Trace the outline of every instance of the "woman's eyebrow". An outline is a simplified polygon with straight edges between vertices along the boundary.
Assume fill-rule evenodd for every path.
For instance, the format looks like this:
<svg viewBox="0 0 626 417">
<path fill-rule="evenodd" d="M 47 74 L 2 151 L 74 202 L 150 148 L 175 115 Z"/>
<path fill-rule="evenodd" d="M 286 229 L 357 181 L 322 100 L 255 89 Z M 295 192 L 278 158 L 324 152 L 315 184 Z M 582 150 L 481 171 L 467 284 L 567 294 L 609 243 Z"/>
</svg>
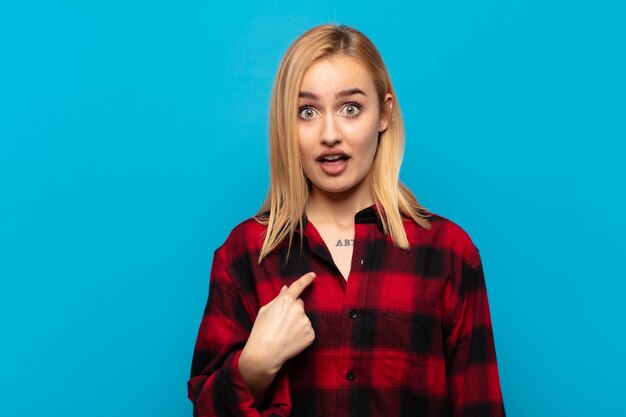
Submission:
<svg viewBox="0 0 626 417">
<path fill-rule="evenodd" d="M 319 100 L 319 97 L 315 94 L 311 92 L 305 91 L 300 91 L 299 94 L 299 98 L 306 98 L 314 100 Z"/>
<path fill-rule="evenodd" d="M 357 88 L 350 88 L 352 89 L 343 90 L 335 94 L 336 98 L 359 94 L 366 96 L 366 95 L 361 89 Z"/>
<path fill-rule="evenodd" d="M 352 88 L 337 92 L 335 95 L 336 98 L 344 97 L 359 94 L 366 96 L 366 95 L 361 89 L 357 88 Z M 319 97 L 315 94 L 311 92 L 303 90 L 299 92 L 299 98 L 306 98 L 314 100 L 319 100 Z"/>
</svg>

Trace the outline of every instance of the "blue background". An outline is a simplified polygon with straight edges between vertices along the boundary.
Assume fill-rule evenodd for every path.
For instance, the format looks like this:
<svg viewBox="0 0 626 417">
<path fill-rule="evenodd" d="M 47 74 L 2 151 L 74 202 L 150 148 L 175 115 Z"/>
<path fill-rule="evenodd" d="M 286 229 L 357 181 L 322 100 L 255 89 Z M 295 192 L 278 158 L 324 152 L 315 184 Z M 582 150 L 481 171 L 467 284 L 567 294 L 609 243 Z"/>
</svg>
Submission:
<svg viewBox="0 0 626 417">
<path fill-rule="evenodd" d="M 618 0 L 540 1 L 337 2 L 333 1 L 293 2 L 117 1 L 2 2 L 0 15 L 0 416 L 191 416 L 186 387 L 194 341 L 206 299 L 212 254 L 233 226 L 256 212 L 268 187 L 267 119 L 270 90 L 279 59 L 291 41 L 310 26 L 330 22 L 352 24 L 374 40 L 389 67 L 406 120 L 407 147 L 401 176 L 427 208 L 460 224 L 472 237 L 482 254 L 490 299 L 503 392 L 509 416 L 613 416 L 623 412 L 626 339 L 624 328 L 626 175 L 624 168 L 626 131 L 626 3 Z"/>
</svg>

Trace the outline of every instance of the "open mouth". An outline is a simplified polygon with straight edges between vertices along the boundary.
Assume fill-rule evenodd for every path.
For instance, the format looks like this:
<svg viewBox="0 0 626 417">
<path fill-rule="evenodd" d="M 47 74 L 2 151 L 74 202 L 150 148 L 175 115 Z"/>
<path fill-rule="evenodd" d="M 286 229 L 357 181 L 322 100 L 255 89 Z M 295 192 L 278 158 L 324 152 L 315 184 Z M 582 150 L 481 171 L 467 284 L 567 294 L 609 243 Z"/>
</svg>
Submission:
<svg viewBox="0 0 626 417">
<path fill-rule="evenodd" d="M 324 163 L 330 163 L 347 160 L 349 157 L 346 155 L 336 154 L 338 155 L 331 155 L 323 157 L 318 158 L 317 161 Z"/>
<path fill-rule="evenodd" d="M 328 175 L 334 176 L 342 174 L 346 170 L 348 166 L 348 162 L 349 156 L 344 154 L 335 154 L 321 157 L 317 159 L 323 172 Z"/>
</svg>

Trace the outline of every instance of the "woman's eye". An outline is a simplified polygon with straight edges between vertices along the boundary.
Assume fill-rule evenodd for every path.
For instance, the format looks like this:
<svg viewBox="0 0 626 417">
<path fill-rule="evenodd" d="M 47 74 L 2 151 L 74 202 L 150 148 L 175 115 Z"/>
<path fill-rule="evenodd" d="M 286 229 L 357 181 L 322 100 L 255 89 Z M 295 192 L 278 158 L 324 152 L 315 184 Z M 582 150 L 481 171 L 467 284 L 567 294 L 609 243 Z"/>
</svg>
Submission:
<svg viewBox="0 0 626 417">
<path fill-rule="evenodd" d="M 307 108 L 302 108 L 299 113 L 299 117 L 302 119 L 310 119 L 314 118 L 316 114 L 315 110 L 309 107 L 305 107 Z"/>
<path fill-rule="evenodd" d="M 342 109 L 342 113 L 347 116 L 349 117 L 353 117 L 359 114 L 360 112 L 360 106 L 354 103 L 352 104 L 348 104 Z"/>
</svg>

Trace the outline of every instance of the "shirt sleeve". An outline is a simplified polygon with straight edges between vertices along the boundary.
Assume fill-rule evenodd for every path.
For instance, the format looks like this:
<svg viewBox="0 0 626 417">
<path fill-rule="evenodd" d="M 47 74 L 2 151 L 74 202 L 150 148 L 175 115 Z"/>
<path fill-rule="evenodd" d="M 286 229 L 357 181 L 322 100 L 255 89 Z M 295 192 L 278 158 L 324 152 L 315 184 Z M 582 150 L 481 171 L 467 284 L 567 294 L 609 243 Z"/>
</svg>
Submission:
<svg viewBox="0 0 626 417">
<path fill-rule="evenodd" d="M 505 417 L 505 411 L 501 391 L 487 294 L 481 259 L 477 248 L 472 243 L 463 258 L 458 276 L 448 288 L 447 295 L 448 313 L 449 321 L 445 323 L 444 331 L 447 377 L 452 416 L 457 417 L 479 416 L 484 417 Z"/>
<path fill-rule="evenodd" d="M 220 251 L 224 246 L 214 252 L 210 279 L 208 299 L 198 333 L 193 356 L 190 378 L 187 383 L 188 397 L 193 403 L 193 417 L 279 417 L 288 416 L 291 411 L 291 400 L 288 380 L 285 372 L 279 372 L 269 389 L 261 409 L 255 407 L 252 393 L 239 372 L 238 361 L 252 328 L 253 320 L 245 307 L 239 292 L 227 270 L 227 266 Z"/>
</svg>

